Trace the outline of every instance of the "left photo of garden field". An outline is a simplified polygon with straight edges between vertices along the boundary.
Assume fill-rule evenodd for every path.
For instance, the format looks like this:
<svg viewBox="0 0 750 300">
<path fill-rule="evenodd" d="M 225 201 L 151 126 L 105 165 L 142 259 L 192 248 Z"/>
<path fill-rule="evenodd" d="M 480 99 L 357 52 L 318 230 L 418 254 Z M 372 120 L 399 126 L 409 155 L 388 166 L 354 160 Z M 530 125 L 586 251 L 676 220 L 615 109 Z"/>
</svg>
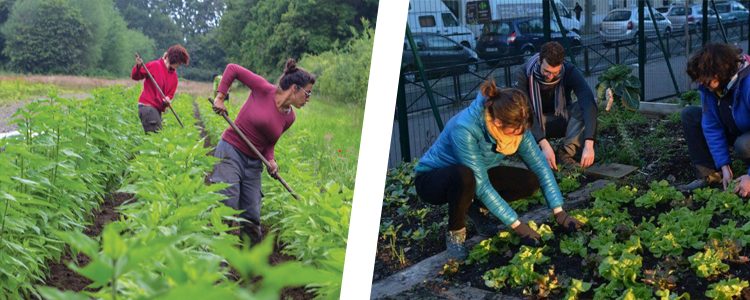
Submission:
<svg viewBox="0 0 750 300">
<path fill-rule="evenodd" d="M 0 0 L 0 282 L 0 299 L 339 299 L 378 4 L 378 0 L 333 1 L 329 0 Z"/>
</svg>

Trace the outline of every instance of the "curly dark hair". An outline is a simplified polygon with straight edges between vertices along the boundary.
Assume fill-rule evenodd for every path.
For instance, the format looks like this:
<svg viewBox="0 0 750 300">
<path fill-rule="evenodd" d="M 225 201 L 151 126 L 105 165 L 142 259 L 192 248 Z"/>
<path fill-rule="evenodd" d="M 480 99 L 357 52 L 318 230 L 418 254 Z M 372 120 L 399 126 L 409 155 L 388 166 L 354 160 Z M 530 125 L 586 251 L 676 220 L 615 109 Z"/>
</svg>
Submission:
<svg viewBox="0 0 750 300">
<path fill-rule="evenodd" d="M 502 122 L 503 127 L 514 128 L 518 128 L 524 131 L 531 127 L 533 121 L 528 103 L 528 99 L 525 93 L 518 89 L 514 88 L 498 88 L 493 80 L 491 79 L 484 82 L 480 88 L 482 95 L 486 97 L 485 108 L 489 109 L 491 115 L 494 119 L 498 119 Z"/>
<path fill-rule="evenodd" d="M 170 47 L 167 51 L 166 55 L 170 63 L 174 64 L 175 63 L 180 63 L 185 65 L 189 65 L 190 57 L 186 49 L 180 44 L 177 44 Z"/>
<path fill-rule="evenodd" d="M 563 62 L 565 54 L 565 49 L 561 44 L 557 42 L 552 41 L 544 43 L 541 47 L 540 54 L 540 61 L 544 60 L 551 66 L 555 67 L 561 65 Z"/>
<path fill-rule="evenodd" d="M 687 66 L 687 73 L 693 81 L 703 84 L 703 80 L 717 78 L 719 82 L 719 88 L 724 88 L 728 84 L 730 80 L 738 71 L 740 62 L 742 62 L 741 56 L 742 50 L 733 45 L 725 43 L 709 43 L 692 55 L 688 61 Z"/>
</svg>

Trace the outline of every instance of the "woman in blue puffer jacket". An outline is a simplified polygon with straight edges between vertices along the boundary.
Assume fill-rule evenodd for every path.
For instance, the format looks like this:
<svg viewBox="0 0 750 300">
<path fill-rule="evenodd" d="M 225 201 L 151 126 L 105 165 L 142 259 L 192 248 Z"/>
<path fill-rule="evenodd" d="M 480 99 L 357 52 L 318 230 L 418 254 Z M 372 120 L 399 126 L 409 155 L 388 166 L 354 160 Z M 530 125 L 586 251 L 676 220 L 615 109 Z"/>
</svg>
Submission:
<svg viewBox="0 0 750 300">
<path fill-rule="evenodd" d="M 551 170 L 533 137 L 527 130 L 532 123 L 528 100 L 522 91 L 515 89 L 498 89 L 493 81 L 486 81 L 481 88 L 481 92 L 470 105 L 450 120 L 436 141 L 420 160 L 415 169 L 416 175 L 415 181 L 417 193 L 423 201 L 436 205 L 449 204 L 449 220 L 446 244 L 449 256 L 455 259 L 464 259 L 467 254 L 464 244 L 466 237 L 465 218 L 468 214 L 473 221 L 478 215 L 478 205 L 471 205 L 475 196 L 494 215 L 511 228 L 522 238 L 522 244 L 537 245 L 541 236 L 526 224 L 519 221 L 517 213 L 506 203 L 532 195 L 540 186 L 549 206 L 553 210 L 557 222 L 567 231 L 574 231 L 581 227 L 580 222 L 566 213 L 562 208 L 563 198 Z M 499 165 L 506 157 L 518 153 L 530 170 Z M 496 234 L 496 231 L 483 234 Z"/>
</svg>

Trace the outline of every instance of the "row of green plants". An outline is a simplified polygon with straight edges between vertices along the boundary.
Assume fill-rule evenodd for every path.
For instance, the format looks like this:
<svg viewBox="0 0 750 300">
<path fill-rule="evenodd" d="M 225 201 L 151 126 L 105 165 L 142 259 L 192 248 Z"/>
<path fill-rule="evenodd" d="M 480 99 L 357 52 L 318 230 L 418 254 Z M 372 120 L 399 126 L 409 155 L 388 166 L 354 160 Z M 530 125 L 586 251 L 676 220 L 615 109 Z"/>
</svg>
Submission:
<svg viewBox="0 0 750 300">
<path fill-rule="evenodd" d="M 318 295 L 324 298 L 338 298 L 342 278 L 356 166 L 357 145 L 359 141 L 361 122 L 361 109 L 352 111 L 347 108 L 313 98 L 310 104 L 301 110 L 295 110 L 297 121 L 281 138 L 275 148 L 275 156 L 282 176 L 299 196 L 300 200 L 296 200 L 275 180 L 268 176 L 264 176 L 262 189 L 264 194 L 262 213 L 262 222 L 278 233 L 278 237 L 283 245 L 283 253 L 293 256 L 304 264 L 317 268 L 319 274 L 314 286 Z M 224 119 L 214 114 L 207 100 L 198 102 L 201 120 L 211 141 L 215 145 L 220 139 L 221 134 L 228 126 Z M 230 117 L 234 120 L 241 103 L 233 103 L 228 106 Z"/>
<path fill-rule="evenodd" d="M 51 92 L 47 100 L 37 100 L 18 110 L 13 119 L 21 135 L 0 141 L 0 294 L 0 298 L 28 298 L 37 294 L 32 284 L 46 280 L 47 261 L 58 261 L 66 248 L 66 243 L 53 232 L 81 230 L 90 223 L 91 212 L 101 204 L 105 196 L 118 186 L 133 152 L 132 148 L 142 142 L 140 125 L 131 116 L 136 115 L 135 106 L 125 103 L 131 99 L 137 98 L 137 91 L 118 89 L 100 89 L 93 92 L 92 97 L 86 100 L 61 99 Z"/>
<path fill-rule="evenodd" d="M 191 119 L 193 108 L 192 98 L 181 96 L 174 101 L 175 109 L 187 126 L 181 129 L 171 115 L 165 115 L 164 128 L 157 134 L 147 135 L 139 146 L 135 147 L 135 157 L 128 163 L 128 174 L 118 192 L 133 193 L 133 200 L 120 206 L 120 220 L 107 224 L 99 237 L 88 237 L 79 230 L 56 231 L 54 235 L 70 244 L 74 251 L 85 254 L 91 261 L 83 267 L 69 262 L 69 267 L 94 282 L 88 287 L 93 290 L 76 293 L 45 287 L 39 289 L 43 296 L 48 299 L 179 299 L 189 298 L 212 299 L 278 299 L 283 287 L 310 285 L 320 281 L 323 272 L 300 262 L 293 261 L 270 266 L 269 257 L 273 250 L 273 236 L 251 249 L 246 245 L 241 247 L 238 236 L 227 233 L 233 229 L 227 225 L 238 212 L 219 202 L 225 197 L 218 193 L 226 184 L 205 184 L 205 177 L 218 159 L 205 154 L 210 150 L 204 148 L 198 127 L 193 125 L 197 120 Z"/>
<path fill-rule="evenodd" d="M 577 295 L 593 288 L 593 299 L 688 299 L 695 296 L 716 299 L 732 299 L 748 286 L 747 278 L 740 278 L 731 271 L 730 264 L 747 264 L 749 259 L 743 255 L 750 240 L 750 205 L 732 193 L 708 188 L 697 190 L 687 198 L 664 181 L 651 183 L 649 190 L 644 193 L 627 186 L 618 187 L 612 184 L 591 194 L 595 199 L 589 208 L 570 211 L 587 225 L 582 231 L 561 237 L 558 250 L 547 245 L 535 248 L 523 247 L 518 250 L 519 240 L 506 231 L 479 243 L 470 252 L 466 265 L 486 264 L 508 253 L 515 253 L 508 264 L 486 271 L 483 278 L 488 288 L 501 290 L 506 287 L 522 290 L 524 295 L 546 297 L 556 288 L 559 293 L 567 289 L 566 299 L 577 299 Z M 593 282 L 585 282 L 580 278 L 567 278 L 555 273 L 554 259 L 578 256 L 593 278 Z M 689 273 L 705 280 L 708 286 L 704 295 L 675 294 L 675 290 Z M 630 215 L 628 209 L 642 210 L 651 209 L 660 205 L 667 205 L 667 210 L 649 217 L 636 218 Z M 646 255 L 658 259 L 657 265 L 648 269 L 643 265 Z M 536 229 L 544 236 L 550 232 L 541 225 Z M 453 273 L 458 272 L 457 267 L 452 267 Z M 712 221 L 721 225 L 712 226 Z"/>
</svg>

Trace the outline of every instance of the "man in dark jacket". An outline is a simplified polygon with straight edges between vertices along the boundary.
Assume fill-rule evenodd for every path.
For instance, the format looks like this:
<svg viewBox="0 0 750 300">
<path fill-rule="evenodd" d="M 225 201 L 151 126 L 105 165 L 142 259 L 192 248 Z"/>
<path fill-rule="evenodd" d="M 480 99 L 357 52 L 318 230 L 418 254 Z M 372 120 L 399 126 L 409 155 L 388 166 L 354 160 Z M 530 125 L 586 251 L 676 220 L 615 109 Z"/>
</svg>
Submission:
<svg viewBox="0 0 750 300">
<path fill-rule="evenodd" d="M 750 56 L 741 54 L 741 49 L 729 44 L 713 43 L 705 46 L 690 58 L 687 68 L 687 72 L 691 79 L 699 84 L 698 90 L 701 98 L 702 107 L 690 106 L 682 110 L 682 123 L 691 161 L 695 167 L 698 179 L 688 184 L 680 186 L 680 190 L 691 190 L 721 181 L 725 189 L 734 177 L 731 168 L 730 147 L 733 146 L 735 155 L 746 162 L 750 162 Z M 745 197 L 750 194 L 750 176 L 745 174 L 736 179 L 739 183 L 734 191 Z"/>
<path fill-rule="evenodd" d="M 551 168 L 557 171 L 557 162 L 569 165 L 577 165 L 586 168 L 593 164 L 595 157 L 594 144 L 597 121 L 597 105 L 592 91 L 579 69 L 574 65 L 564 61 L 565 52 L 563 46 L 556 42 L 548 42 L 542 45 L 540 53 L 531 57 L 517 75 L 516 87 L 528 94 L 533 114 L 533 125 L 531 131 Z M 557 150 L 557 159 L 548 138 L 564 138 L 563 147 Z M 577 163 L 574 157 L 580 154 L 580 159 Z M 573 93 L 578 101 L 573 103 Z"/>
</svg>

